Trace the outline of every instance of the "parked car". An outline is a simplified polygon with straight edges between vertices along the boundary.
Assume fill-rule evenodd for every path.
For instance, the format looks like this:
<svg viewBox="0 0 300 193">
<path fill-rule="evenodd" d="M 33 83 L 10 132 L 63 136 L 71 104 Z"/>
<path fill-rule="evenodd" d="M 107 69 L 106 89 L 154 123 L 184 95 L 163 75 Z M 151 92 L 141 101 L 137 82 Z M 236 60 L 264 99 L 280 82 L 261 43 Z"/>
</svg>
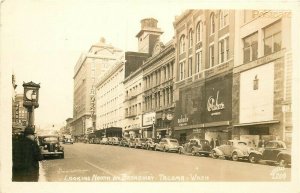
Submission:
<svg viewBox="0 0 300 193">
<path fill-rule="evenodd" d="M 119 138 L 117 137 L 112 137 L 112 145 L 119 145 Z"/>
<path fill-rule="evenodd" d="M 261 148 L 257 151 L 252 152 L 249 156 L 249 160 L 251 163 L 255 163 L 261 160 L 264 160 L 268 162 L 266 163 L 275 163 L 279 164 L 279 166 L 285 167 L 291 164 L 291 151 L 287 149 L 286 145 L 283 141 L 279 141 L 275 140 L 273 141 L 271 141 L 267 142 L 264 148 Z"/>
<path fill-rule="evenodd" d="M 63 144 L 73 144 L 74 142 L 75 141 L 71 138 L 66 138 L 63 140 Z"/>
<path fill-rule="evenodd" d="M 209 156 L 209 153 L 210 155 L 212 149 L 208 140 L 203 139 L 199 139 L 196 138 L 188 140 L 188 142 L 179 147 L 179 153 L 191 153 L 193 155 L 200 155 Z"/>
<path fill-rule="evenodd" d="M 98 137 L 94 138 L 94 142 L 93 140 L 94 144 L 100 144 L 100 140 L 101 142 L 100 138 L 99 139 Z"/>
<path fill-rule="evenodd" d="M 46 135 L 44 136 L 38 136 L 38 143 L 41 151 L 42 157 L 43 158 L 47 156 L 56 156 L 62 158 L 64 158 L 64 148 L 60 145 L 59 138 L 58 136 L 54 135 Z"/>
<path fill-rule="evenodd" d="M 108 138 L 104 137 L 100 140 L 100 144 L 104 144 L 104 145 L 108 144 Z"/>
<path fill-rule="evenodd" d="M 156 150 L 154 151 L 160 150 L 165 152 L 169 152 L 173 151 L 178 152 L 179 150 L 179 144 L 177 140 L 177 139 L 176 139 L 165 138 L 161 139 L 159 143 L 155 145 L 154 149 Z"/>
<path fill-rule="evenodd" d="M 145 143 L 144 148 L 148 150 L 154 150 L 155 146 L 159 143 L 159 139 L 151 138 L 147 138 L 146 142 Z"/>
<path fill-rule="evenodd" d="M 130 147 L 130 148 L 135 146 L 135 139 L 134 138 L 130 138 L 129 140 L 129 144 L 128 147 Z"/>
<path fill-rule="evenodd" d="M 108 143 L 108 145 L 112 145 L 113 143 L 113 137 L 108 137 L 107 145 Z"/>
<path fill-rule="evenodd" d="M 240 159 L 249 159 L 249 154 L 256 150 L 255 149 L 247 145 L 247 142 L 239 140 L 228 140 L 226 143 L 213 149 L 211 153 L 212 157 L 212 158 L 217 159 L 215 158 L 223 157 L 226 159 L 232 159 L 233 161 L 237 161 Z"/>
<path fill-rule="evenodd" d="M 129 144 L 129 138 L 122 138 L 119 143 L 120 146 L 126 147 L 127 146 L 128 148 Z"/>
<path fill-rule="evenodd" d="M 134 147 L 137 148 L 142 148 L 142 145 L 143 147 L 147 139 L 145 138 L 135 138 L 134 141 Z"/>
</svg>

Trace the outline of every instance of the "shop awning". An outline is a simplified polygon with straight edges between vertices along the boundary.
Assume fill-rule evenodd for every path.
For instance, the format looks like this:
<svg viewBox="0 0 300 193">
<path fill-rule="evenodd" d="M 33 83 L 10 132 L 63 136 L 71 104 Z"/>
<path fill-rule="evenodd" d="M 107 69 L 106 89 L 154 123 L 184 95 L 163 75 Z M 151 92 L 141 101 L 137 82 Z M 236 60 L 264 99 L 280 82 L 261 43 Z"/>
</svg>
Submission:
<svg viewBox="0 0 300 193">
<path fill-rule="evenodd" d="M 233 125 L 235 127 L 239 127 L 248 126 L 255 125 L 270 124 L 275 124 L 281 122 L 278 120 L 271 120 L 269 121 L 255 122 L 248 123 L 244 123 Z"/>
<path fill-rule="evenodd" d="M 194 124 L 196 125 L 191 125 L 181 126 L 177 126 L 173 129 L 176 130 L 183 130 L 197 128 L 203 128 L 204 126 L 204 124 Z"/>
</svg>

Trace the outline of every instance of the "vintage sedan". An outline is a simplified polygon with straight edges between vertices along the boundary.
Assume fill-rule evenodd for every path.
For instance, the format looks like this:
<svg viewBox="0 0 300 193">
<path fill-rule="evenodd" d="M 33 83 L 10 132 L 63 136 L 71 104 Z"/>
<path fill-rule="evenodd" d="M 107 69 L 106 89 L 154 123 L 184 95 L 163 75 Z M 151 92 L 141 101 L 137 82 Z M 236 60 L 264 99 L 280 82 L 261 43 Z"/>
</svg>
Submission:
<svg viewBox="0 0 300 193">
<path fill-rule="evenodd" d="M 146 142 L 145 143 L 144 148 L 148 150 L 154 150 L 155 146 L 159 143 L 159 139 L 151 138 L 147 138 Z"/>
<path fill-rule="evenodd" d="M 260 148 L 258 151 L 252 152 L 249 156 L 249 160 L 251 163 L 255 163 L 261 160 L 263 160 L 267 162 L 268 163 L 276 163 L 280 165 L 278 166 L 284 167 L 289 166 L 287 165 L 291 164 L 291 154 L 290 150 L 287 149 L 286 145 L 283 141 L 279 141 L 276 140 L 272 141 L 267 142 L 264 148 Z"/>
<path fill-rule="evenodd" d="M 108 143 L 108 138 L 104 137 L 100 140 L 100 144 L 102 144 L 107 145 Z"/>
<path fill-rule="evenodd" d="M 47 156 L 56 156 L 60 158 L 64 158 L 64 147 L 61 146 L 59 141 L 59 137 L 55 135 L 47 135 L 43 136 L 38 136 L 39 144 L 39 145 L 41 152 L 42 158 L 46 157 Z"/>
<path fill-rule="evenodd" d="M 129 145 L 129 138 L 124 138 L 126 137 L 122 138 L 119 142 L 119 145 L 124 147 L 128 147 Z"/>
<path fill-rule="evenodd" d="M 228 140 L 226 143 L 213 149 L 211 153 L 212 158 L 217 159 L 215 158 L 223 157 L 226 159 L 232 159 L 233 161 L 237 161 L 240 159 L 249 159 L 249 156 L 254 150 L 255 152 L 254 148 L 248 146 L 246 142 L 245 141 L 237 140 Z"/>
<path fill-rule="evenodd" d="M 128 147 L 130 147 L 130 148 L 135 146 L 135 139 L 134 138 L 130 138 L 128 143 Z"/>
<path fill-rule="evenodd" d="M 145 138 L 135 138 L 134 141 L 134 147 L 137 148 L 142 148 L 144 146 L 147 139 Z"/>
<path fill-rule="evenodd" d="M 211 152 L 212 149 L 208 140 L 203 139 L 199 139 L 195 138 L 193 139 L 191 139 L 186 143 L 182 146 L 180 146 L 179 151 L 178 153 L 183 154 L 189 153 L 193 155 L 200 155 L 209 156 Z"/>
<path fill-rule="evenodd" d="M 75 141 L 71 138 L 66 138 L 63 140 L 63 144 L 73 144 L 74 142 Z"/>
<path fill-rule="evenodd" d="M 179 150 L 179 144 L 177 140 L 177 139 L 164 138 L 162 139 L 161 139 L 159 143 L 156 145 L 155 146 L 155 151 L 160 150 L 166 152 L 173 152 L 171 151 L 178 152 Z"/>
</svg>

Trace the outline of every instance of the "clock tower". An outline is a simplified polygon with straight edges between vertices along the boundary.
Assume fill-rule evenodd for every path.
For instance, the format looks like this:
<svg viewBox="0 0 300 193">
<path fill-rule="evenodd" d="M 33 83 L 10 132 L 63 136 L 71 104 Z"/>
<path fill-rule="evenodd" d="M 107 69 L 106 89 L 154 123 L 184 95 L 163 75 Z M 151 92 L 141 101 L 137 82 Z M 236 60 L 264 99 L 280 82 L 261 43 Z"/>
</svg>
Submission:
<svg viewBox="0 0 300 193">
<path fill-rule="evenodd" d="M 138 52 L 146 53 L 152 54 L 155 44 L 159 39 L 161 34 L 163 34 L 163 31 L 159 28 L 157 26 L 158 21 L 156 19 L 152 18 L 146 18 L 142 20 L 141 21 L 141 29 L 139 33 L 135 36 L 138 38 Z"/>
</svg>

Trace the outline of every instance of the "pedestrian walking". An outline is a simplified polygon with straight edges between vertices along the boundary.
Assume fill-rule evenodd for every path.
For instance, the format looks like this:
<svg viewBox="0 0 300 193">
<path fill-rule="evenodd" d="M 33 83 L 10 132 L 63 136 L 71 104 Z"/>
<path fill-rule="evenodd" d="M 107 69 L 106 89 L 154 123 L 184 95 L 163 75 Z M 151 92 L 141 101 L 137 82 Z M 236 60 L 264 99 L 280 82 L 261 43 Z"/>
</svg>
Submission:
<svg viewBox="0 0 300 193">
<path fill-rule="evenodd" d="M 13 170 L 12 181 L 22 181 L 31 182 L 38 181 L 39 173 L 39 162 L 42 158 L 40 150 L 36 138 L 35 140 L 34 132 L 34 128 L 30 127 L 26 127 L 24 132 L 24 136 L 18 139 L 14 140 L 13 141 Z"/>
<path fill-rule="evenodd" d="M 215 140 L 212 138 L 211 137 L 210 146 L 213 148 L 215 148 Z"/>
</svg>

